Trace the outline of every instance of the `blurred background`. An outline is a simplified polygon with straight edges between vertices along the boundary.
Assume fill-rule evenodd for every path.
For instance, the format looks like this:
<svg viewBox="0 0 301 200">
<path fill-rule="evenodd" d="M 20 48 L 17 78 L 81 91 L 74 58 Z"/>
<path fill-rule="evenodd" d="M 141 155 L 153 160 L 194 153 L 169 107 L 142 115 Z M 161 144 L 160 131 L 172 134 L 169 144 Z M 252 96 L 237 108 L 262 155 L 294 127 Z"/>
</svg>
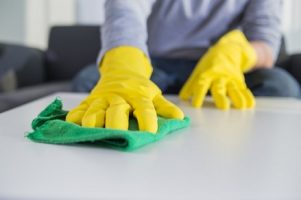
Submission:
<svg viewBox="0 0 301 200">
<path fill-rule="evenodd" d="M 104 18 L 104 12 L 103 5 L 105 0 L 0 0 L 0 41 L 9 42 L 27 45 L 34 47 L 45 49 L 47 46 L 49 31 L 50 27 L 57 25 L 63 25 L 86 24 L 90 25 L 101 24 Z"/>
<path fill-rule="evenodd" d="M 70 91 L 70 81 L 79 70 L 84 66 L 95 62 L 98 51 L 101 46 L 99 39 L 99 27 L 104 21 L 104 0 L 0 0 L 0 112 L 56 91 Z M 285 55 L 278 63 L 283 64 L 284 60 L 291 62 L 293 61 L 286 56 L 289 56 L 301 53 L 301 11 L 301 0 L 284 0 L 283 25 L 283 32 L 285 44 Z"/>
<path fill-rule="evenodd" d="M 105 0 L 0 0 L 0 41 L 18 43 L 40 48 L 46 48 L 49 31 L 49 28 L 54 25 L 90 24 L 102 24 L 104 17 L 103 5 Z M 301 27 L 301 11 L 300 13 L 301 4 L 301 0 L 284 0 L 283 26 L 283 30 L 287 44 L 288 53 L 301 52 L 301 39 L 300 35 Z"/>
</svg>

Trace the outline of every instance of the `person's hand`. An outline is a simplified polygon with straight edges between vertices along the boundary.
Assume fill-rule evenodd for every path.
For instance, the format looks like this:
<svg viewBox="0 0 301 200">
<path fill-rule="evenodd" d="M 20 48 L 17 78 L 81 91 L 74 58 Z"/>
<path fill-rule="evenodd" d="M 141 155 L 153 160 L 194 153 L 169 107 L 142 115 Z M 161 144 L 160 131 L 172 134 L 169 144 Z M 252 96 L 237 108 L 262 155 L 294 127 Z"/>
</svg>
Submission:
<svg viewBox="0 0 301 200">
<path fill-rule="evenodd" d="M 214 100 L 216 106 L 220 109 L 226 110 L 230 108 L 230 99 L 235 107 L 239 109 L 252 108 L 255 106 L 255 99 L 253 95 L 246 85 L 243 73 L 251 69 L 255 65 L 257 57 L 256 53 L 242 32 L 238 30 L 234 30 L 224 36 L 212 47 L 208 51 L 200 61 L 199 61 L 191 75 L 184 85 L 180 92 L 180 98 L 183 100 L 188 100 L 191 98 L 193 107 L 201 107 L 205 97 L 209 90 Z"/>
<path fill-rule="evenodd" d="M 148 59 L 140 49 L 134 47 L 122 46 L 108 51 L 104 57 L 100 67 L 101 77 L 98 83 L 87 98 L 83 101 L 74 109 L 69 112 L 65 120 L 71 122 L 87 127 L 103 127 L 117 129 L 127 130 L 129 125 L 129 116 L 132 112 L 138 122 L 139 130 L 156 133 L 158 127 L 157 120 L 157 114 L 164 117 L 169 118 L 183 119 L 185 114 L 176 106 L 163 97 L 159 88 L 149 79 L 152 72 L 152 68 Z"/>
</svg>

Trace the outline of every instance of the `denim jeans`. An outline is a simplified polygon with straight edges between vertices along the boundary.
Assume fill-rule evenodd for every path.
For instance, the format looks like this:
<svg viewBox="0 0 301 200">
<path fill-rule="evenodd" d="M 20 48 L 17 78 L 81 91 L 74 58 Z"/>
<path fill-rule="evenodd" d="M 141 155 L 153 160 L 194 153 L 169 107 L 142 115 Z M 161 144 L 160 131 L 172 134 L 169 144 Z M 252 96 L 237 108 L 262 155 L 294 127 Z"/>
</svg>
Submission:
<svg viewBox="0 0 301 200">
<path fill-rule="evenodd" d="M 245 76 L 246 83 L 248 87 L 253 93 L 256 96 L 287 97 L 295 97 L 297 98 L 301 96 L 301 91 L 299 83 L 284 69 L 277 67 L 270 69 L 258 69 L 248 73 Z M 171 59 L 153 58 L 151 59 L 154 70 L 150 80 L 157 84 L 164 94 L 178 94 L 181 88 L 191 73 L 197 62 L 198 61 L 194 61 L 179 59 Z M 84 68 L 73 80 L 73 91 L 80 92 L 90 92 L 99 79 L 99 74 L 95 63 Z"/>
</svg>

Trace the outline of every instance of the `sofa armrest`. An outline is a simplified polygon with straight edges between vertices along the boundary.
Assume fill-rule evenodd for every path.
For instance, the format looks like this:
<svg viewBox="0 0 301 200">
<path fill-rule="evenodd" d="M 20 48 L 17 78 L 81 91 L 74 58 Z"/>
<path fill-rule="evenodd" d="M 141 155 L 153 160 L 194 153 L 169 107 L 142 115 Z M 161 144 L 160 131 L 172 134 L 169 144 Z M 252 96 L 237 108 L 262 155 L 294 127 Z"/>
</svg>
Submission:
<svg viewBox="0 0 301 200">
<path fill-rule="evenodd" d="M 27 86 L 36 85 L 44 82 L 45 78 L 44 56 L 44 52 L 38 49 L 22 46 L 21 45 L 5 44 L 1 43 L 0 46 L 1 47 L 0 54 L 0 79 L 9 73 L 13 73 L 15 76 L 17 88 L 21 88 Z"/>
<path fill-rule="evenodd" d="M 54 93 L 59 92 L 70 92 L 71 90 L 71 82 L 65 81 L 67 82 L 56 82 L 41 84 L 37 86 L 35 86 L 23 88 L 19 90 L 4 94 L 0 94 L 0 113 L 15 107 L 23 104 Z"/>
</svg>

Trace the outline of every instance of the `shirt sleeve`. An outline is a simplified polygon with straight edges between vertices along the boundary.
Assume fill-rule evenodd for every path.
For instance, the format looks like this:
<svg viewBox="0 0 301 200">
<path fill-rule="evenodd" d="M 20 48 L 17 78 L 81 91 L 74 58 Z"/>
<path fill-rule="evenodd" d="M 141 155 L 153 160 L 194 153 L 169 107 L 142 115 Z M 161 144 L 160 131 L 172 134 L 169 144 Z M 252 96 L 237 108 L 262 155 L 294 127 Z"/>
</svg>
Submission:
<svg viewBox="0 0 301 200">
<path fill-rule="evenodd" d="M 105 4 L 105 20 L 103 25 L 101 28 L 101 34 L 102 48 L 99 55 L 98 59 L 98 63 L 100 62 L 105 52 L 115 47 L 124 45 L 133 46 L 139 48 L 148 56 L 149 56 L 147 45 L 147 19 L 151 12 L 153 4 L 157 0 L 107 0 Z"/>
<path fill-rule="evenodd" d="M 281 0 L 250 0 L 246 8 L 244 16 L 242 22 L 242 29 L 249 41 L 262 41 L 267 43 L 271 48 L 273 52 L 274 60 L 277 59 L 281 43 L 281 24 L 283 1 Z"/>
</svg>

